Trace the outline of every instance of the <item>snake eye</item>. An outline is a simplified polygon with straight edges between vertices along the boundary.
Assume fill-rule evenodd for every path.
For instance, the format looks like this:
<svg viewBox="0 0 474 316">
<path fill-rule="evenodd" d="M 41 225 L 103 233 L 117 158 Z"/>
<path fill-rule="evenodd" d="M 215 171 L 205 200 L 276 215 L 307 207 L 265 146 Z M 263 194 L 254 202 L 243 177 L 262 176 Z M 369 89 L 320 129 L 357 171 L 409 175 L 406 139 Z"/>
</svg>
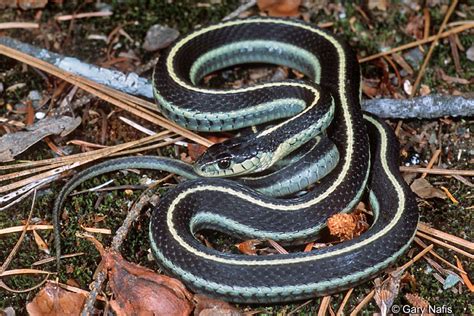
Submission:
<svg viewBox="0 0 474 316">
<path fill-rule="evenodd" d="M 221 170 L 229 169 L 228 168 L 230 167 L 231 163 L 231 158 L 229 155 L 225 154 L 222 154 L 217 157 L 218 160 L 217 165 Z"/>
</svg>

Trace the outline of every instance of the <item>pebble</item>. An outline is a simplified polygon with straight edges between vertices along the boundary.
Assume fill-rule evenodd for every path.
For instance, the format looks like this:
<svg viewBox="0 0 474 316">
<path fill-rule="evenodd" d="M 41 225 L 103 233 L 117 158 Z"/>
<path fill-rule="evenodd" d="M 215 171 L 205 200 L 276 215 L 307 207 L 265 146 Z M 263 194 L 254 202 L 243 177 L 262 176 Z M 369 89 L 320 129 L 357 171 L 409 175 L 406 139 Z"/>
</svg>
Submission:
<svg viewBox="0 0 474 316">
<path fill-rule="evenodd" d="M 474 43 L 466 52 L 466 56 L 468 60 L 473 61 L 474 61 Z"/>
<path fill-rule="evenodd" d="M 46 115 L 44 112 L 36 112 L 35 114 L 35 118 L 39 120 L 43 119 Z"/>
<path fill-rule="evenodd" d="M 31 100 L 33 108 L 36 109 L 38 109 L 40 105 L 40 101 L 42 100 L 42 96 L 40 92 L 36 90 L 31 90 L 29 93 L 27 98 L 30 100 Z"/>
<path fill-rule="evenodd" d="M 147 32 L 143 46 L 143 49 L 150 52 L 165 48 L 171 44 L 179 35 L 178 31 L 172 28 L 171 28 L 157 24 L 151 27 Z"/>
</svg>

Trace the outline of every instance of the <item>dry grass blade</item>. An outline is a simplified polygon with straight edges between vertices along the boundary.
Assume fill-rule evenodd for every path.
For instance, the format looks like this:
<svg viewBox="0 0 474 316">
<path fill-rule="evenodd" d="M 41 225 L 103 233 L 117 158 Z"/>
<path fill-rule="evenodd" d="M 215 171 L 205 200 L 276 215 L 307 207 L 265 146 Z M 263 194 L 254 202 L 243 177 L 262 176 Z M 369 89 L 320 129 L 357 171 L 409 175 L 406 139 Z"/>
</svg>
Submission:
<svg viewBox="0 0 474 316">
<path fill-rule="evenodd" d="M 433 245 L 431 244 L 419 253 L 412 259 L 396 270 L 396 271 L 400 273 L 404 270 L 405 270 L 429 252 L 433 247 Z M 359 313 L 366 304 L 373 298 L 375 294 L 375 290 L 372 290 L 371 292 L 367 294 L 364 298 L 354 309 L 350 314 L 351 316 L 355 316 L 359 314 Z"/>
<path fill-rule="evenodd" d="M 325 316 L 329 306 L 331 298 L 331 296 L 324 296 L 321 301 L 320 307 L 318 311 L 318 316 Z"/>
<path fill-rule="evenodd" d="M 444 30 L 448 21 L 452 14 L 458 2 L 457 0 L 453 0 L 444 18 L 439 30 L 432 43 L 421 67 L 410 94 L 410 97 L 414 97 L 417 93 L 418 87 L 423 77 L 426 68 L 430 60 L 435 47 L 437 45 L 442 33 Z"/>
<path fill-rule="evenodd" d="M 0 229 L 0 236 L 2 235 L 14 233 L 21 232 L 24 230 L 26 225 L 21 225 L 23 226 L 7 227 L 9 228 Z M 29 231 L 34 230 L 51 230 L 53 229 L 53 225 L 28 225 L 26 229 L 27 230 Z"/>
<path fill-rule="evenodd" d="M 433 236 L 467 248 L 468 249 L 474 249 L 474 243 L 468 241 L 464 239 L 450 234 L 430 227 L 425 223 L 421 222 L 418 225 L 418 230 L 422 232 Z"/>
<path fill-rule="evenodd" d="M 427 43 L 431 42 L 435 40 L 437 36 L 433 35 L 425 39 L 420 40 L 409 43 L 389 50 L 385 52 L 378 53 L 364 58 L 359 59 L 359 62 L 362 63 L 372 60 L 401 51 L 408 49 Z M 462 25 L 440 34 L 439 38 L 443 38 L 447 37 L 452 34 L 456 34 L 465 31 L 469 29 L 474 28 L 474 22 L 470 21 L 466 21 Z"/>
<path fill-rule="evenodd" d="M 16 164 L 12 164 L 3 166 L 0 166 L 0 170 L 6 170 L 28 168 L 39 166 L 56 164 L 59 166 L 67 164 L 84 159 L 98 159 L 94 156 L 105 157 L 111 154 L 125 149 L 130 148 L 136 147 L 141 145 L 148 144 L 170 137 L 170 131 L 164 131 L 157 134 L 133 141 L 92 151 L 61 157 L 47 159 L 36 161 L 21 162 Z"/>
<path fill-rule="evenodd" d="M 2 271 L 4 272 L 0 273 L 0 277 L 11 276 L 17 275 L 32 274 L 48 274 L 46 275 L 57 274 L 54 272 L 52 272 L 35 269 L 11 269 L 13 270 Z"/>
<path fill-rule="evenodd" d="M 343 300 L 340 305 L 336 313 L 336 316 L 340 316 L 343 315 L 344 311 L 344 309 L 354 289 L 355 288 L 352 288 L 348 290 L 343 299 Z"/>
<path fill-rule="evenodd" d="M 39 24 L 38 23 L 26 22 L 3 22 L 5 23 L 0 23 L 0 30 L 3 29 L 22 29 L 39 28 Z"/>
<path fill-rule="evenodd" d="M 60 78 L 94 95 L 135 115 L 176 133 L 205 146 L 211 146 L 212 142 L 168 120 L 145 108 L 150 108 L 152 103 L 140 99 L 111 89 L 87 79 L 66 72 L 48 63 L 6 46 L 0 44 L 0 53 L 4 55 L 44 71 Z"/>
<path fill-rule="evenodd" d="M 415 234 L 418 236 L 428 240 L 443 247 L 454 251 L 471 259 L 474 259 L 474 255 L 456 247 L 441 241 L 423 233 L 419 231 Z"/>
<path fill-rule="evenodd" d="M 437 161 L 440 154 L 441 154 L 441 150 L 439 149 L 438 148 L 432 156 L 426 168 L 429 169 L 431 169 L 436 161 Z M 426 177 L 428 173 L 426 172 L 422 174 L 421 178 L 425 178 Z"/>
<path fill-rule="evenodd" d="M 429 253 L 434 257 L 450 267 L 462 274 L 465 274 L 466 272 L 460 269 L 442 257 L 433 250 L 430 250 Z M 416 236 L 414 240 L 420 247 L 424 248 L 428 247 L 427 246 L 422 240 L 417 237 Z"/>
<path fill-rule="evenodd" d="M 400 171 L 405 172 L 423 173 L 441 175 L 451 176 L 455 175 L 468 176 L 474 176 L 474 170 L 469 170 L 447 169 L 431 168 L 412 167 L 400 166 Z"/>
</svg>

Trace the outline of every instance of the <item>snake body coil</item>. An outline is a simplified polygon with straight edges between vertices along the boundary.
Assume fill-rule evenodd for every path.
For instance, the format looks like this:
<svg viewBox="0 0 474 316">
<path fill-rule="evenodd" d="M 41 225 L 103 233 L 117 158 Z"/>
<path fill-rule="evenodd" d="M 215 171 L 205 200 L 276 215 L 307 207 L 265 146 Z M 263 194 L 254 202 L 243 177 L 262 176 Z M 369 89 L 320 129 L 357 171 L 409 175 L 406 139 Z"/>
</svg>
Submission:
<svg viewBox="0 0 474 316">
<path fill-rule="evenodd" d="M 164 270 L 179 278 L 194 291 L 235 302 L 261 303 L 291 301 L 336 292 L 353 286 L 374 276 L 396 260 L 408 247 L 414 235 L 418 218 L 415 201 L 399 174 L 397 165 L 398 145 L 390 129 L 373 116 L 363 115 L 360 109 L 360 75 L 357 60 L 348 46 L 327 32 L 298 21 L 264 18 L 225 22 L 200 29 L 180 38 L 159 61 L 154 74 L 155 95 L 162 113 L 187 128 L 200 131 L 220 131 L 237 129 L 276 120 L 277 124 L 261 131 L 212 146 L 197 162 L 193 169 L 188 165 L 163 158 L 143 157 L 124 158 L 105 162 L 80 173 L 63 189 L 55 205 L 55 221 L 66 196 L 85 179 L 107 172 L 124 168 L 158 169 L 177 173 L 193 179 L 180 184 L 164 196 L 151 218 L 149 235 L 153 253 Z M 316 251 L 267 256 L 247 256 L 221 252 L 205 247 L 193 236 L 197 231 L 210 228 L 236 237 L 270 239 L 284 243 L 299 243 L 315 239 L 326 221 L 333 214 L 350 211 L 359 201 L 367 185 L 375 222 L 366 233 L 347 242 Z M 311 78 L 312 82 L 294 81 L 273 82 L 231 90 L 213 90 L 200 87 L 197 83 L 208 73 L 232 65 L 253 62 L 275 63 L 293 67 Z M 305 167 L 315 164 L 305 154 L 300 158 L 294 181 L 284 181 L 288 177 L 284 173 L 236 181 L 209 177 L 239 175 L 266 170 L 302 146 L 307 146 L 317 136 L 327 150 L 321 156 L 327 175 L 310 191 L 300 197 L 278 198 L 264 195 L 248 186 L 253 186 L 262 192 L 274 192 L 276 186 L 282 196 L 294 192 L 291 182 L 300 182 L 304 186 L 319 179 L 306 180 Z M 337 155 L 339 163 L 333 163 Z"/>
</svg>

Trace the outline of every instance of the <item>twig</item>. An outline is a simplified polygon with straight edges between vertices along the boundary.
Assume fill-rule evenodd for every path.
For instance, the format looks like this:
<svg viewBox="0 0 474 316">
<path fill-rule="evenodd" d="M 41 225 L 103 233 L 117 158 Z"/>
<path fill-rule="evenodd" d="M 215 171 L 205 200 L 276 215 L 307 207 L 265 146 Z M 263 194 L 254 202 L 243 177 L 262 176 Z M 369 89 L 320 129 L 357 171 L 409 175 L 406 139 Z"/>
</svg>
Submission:
<svg viewBox="0 0 474 316">
<path fill-rule="evenodd" d="M 441 154 L 441 150 L 439 149 L 437 149 L 431 158 L 426 168 L 429 169 L 431 169 L 433 165 L 438 159 L 439 155 Z M 427 174 L 426 172 L 421 175 L 421 178 L 425 178 L 426 177 L 428 173 Z"/>
<path fill-rule="evenodd" d="M 419 40 L 409 43 L 403 45 L 389 50 L 385 52 L 378 53 L 370 56 L 359 59 L 359 63 L 363 63 L 372 60 L 401 51 L 434 41 L 438 35 L 434 35 L 425 39 Z M 440 34 L 439 39 L 447 37 L 452 34 L 456 34 L 472 28 L 474 27 L 474 23 L 470 21 L 462 25 Z"/>
<path fill-rule="evenodd" d="M 463 250 L 451 245 L 434 238 L 419 231 L 415 234 L 418 236 L 428 240 L 443 247 L 454 251 L 471 259 L 474 259 L 474 255 L 467 252 Z"/>
<path fill-rule="evenodd" d="M 336 316 L 340 316 L 343 315 L 345 306 L 347 303 L 354 289 L 355 288 L 350 288 L 345 295 L 342 302 L 341 303 L 336 313 Z"/>
<path fill-rule="evenodd" d="M 432 168 L 432 169 L 417 167 L 412 167 L 400 166 L 400 171 L 405 172 L 423 173 L 440 175 L 444 175 L 448 176 L 451 175 L 474 176 L 474 170 L 466 170 L 452 169 L 448 169 Z"/>
<path fill-rule="evenodd" d="M 467 272 L 460 269 L 439 255 L 433 250 L 430 250 L 429 253 L 434 257 L 462 274 Z M 424 248 L 428 247 L 427 246 L 422 240 L 417 237 L 416 236 L 414 240 L 420 247 Z"/>
<path fill-rule="evenodd" d="M 286 316 L 290 316 L 295 314 L 296 312 L 300 310 L 304 307 L 306 306 L 314 300 L 309 300 L 304 303 L 300 305 L 294 309 L 289 312 Z"/>
<path fill-rule="evenodd" d="M 5 23 L 0 23 L 0 29 L 24 29 L 39 28 L 39 24 L 38 23 L 22 22 L 3 22 Z"/>
<path fill-rule="evenodd" d="M 205 146 L 211 146 L 212 142 L 164 118 L 149 110 L 151 108 L 155 109 L 157 107 L 152 103 L 126 94 L 94 82 L 94 81 L 69 73 L 49 63 L 12 48 L 4 45 L 0 45 L 0 54 L 4 55 L 27 64 L 31 66 L 42 70 L 48 73 L 58 77 L 77 86 L 85 91 L 90 93 L 116 106 L 126 110 L 135 115 L 174 132 Z M 2 42 L 6 44 L 8 41 L 4 38 Z M 21 43 L 17 42 L 18 46 Z M 15 42 L 12 40 L 9 42 Z"/>
<path fill-rule="evenodd" d="M 413 85 L 411 93 L 410 92 L 410 97 L 414 97 L 417 92 L 420 83 L 423 77 L 426 68 L 430 60 L 435 47 L 438 43 L 441 35 L 445 28 L 447 23 L 457 4 L 458 0 L 453 0 L 444 18 L 439 30 L 432 43 L 421 67 L 418 74 L 414 84 Z"/>
<path fill-rule="evenodd" d="M 325 316 L 330 303 L 331 297 L 332 296 L 324 296 L 321 301 L 320 307 L 318 311 L 318 316 Z"/>
<path fill-rule="evenodd" d="M 55 261 L 57 259 L 54 257 L 49 257 L 32 263 L 32 266 L 36 266 L 45 264 L 51 262 Z M 84 255 L 83 251 L 79 253 L 75 253 L 71 254 L 63 255 L 60 257 L 62 259 L 75 257 Z"/>
<path fill-rule="evenodd" d="M 405 270 L 412 265 L 427 253 L 433 248 L 433 245 L 431 244 L 419 253 L 412 259 L 406 263 L 402 266 L 398 268 L 395 272 L 400 273 L 404 270 Z M 354 309 L 350 314 L 350 316 L 356 316 L 369 301 L 373 298 L 375 294 L 375 290 L 372 290 Z"/>
<path fill-rule="evenodd" d="M 60 22 L 78 19 L 94 17 L 108 17 L 110 16 L 114 13 L 110 11 L 101 11 L 97 12 L 89 12 L 76 14 L 68 15 L 64 15 L 55 17 L 55 20 Z"/>
<path fill-rule="evenodd" d="M 28 230 L 29 224 L 31 220 L 32 214 L 34 209 L 34 205 L 36 200 L 36 190 L 34 190 L 33 193 L 33 198 L 29 214 L 26 223 L 23 227 L 22 233 L 21 234 L 18 240 L 6 259 L 5 260 L 0 268 L 0 275 L 7 269 L 8 265 L 9 265 L 16 254 L 20 246 L 23 241 L 26 234 Z"/>
<path fill-rule="evenodd" d="M 375 290 L 372 290 L 372 291 L 368 293 L 360 303 L 354 308 L 350 314 L 350 316 L 357 316 L 362 309 L 366 305 L 371 301 L 375 294 Z"/>
<path fill-rule="evenodd" d="M 229 20 L 235 18 L 237 18 L 240 14 L 249 9 L 257 4 L 257 1 L 255 0 L 249 0 L 249 1 L 243 4 L 231 13 L 222 19 L 224 21 Z"/>
<path fill-rule="evenodd" d="M 1 229 L 0 230 L 0 235 L 8 234 L 13 233 L 20 232 L 24 230 L 24 229 L 29 230 L 27 231 L 36 230 L 49 230 L 53 229 L 53 225 L 28 225 L 27 229 L 25 224 L 21 226 L 18 226 Z"/>
<path fill-rule="evenodd" d="M 474 249 L 474 243 L 459 237 L 450 234 L 433 228 L 428 226 L 426 223 L 420 222 L 417 227 L 419 231 L 450 242 L 466 248 L 469 249 Z"/>
</svg>

